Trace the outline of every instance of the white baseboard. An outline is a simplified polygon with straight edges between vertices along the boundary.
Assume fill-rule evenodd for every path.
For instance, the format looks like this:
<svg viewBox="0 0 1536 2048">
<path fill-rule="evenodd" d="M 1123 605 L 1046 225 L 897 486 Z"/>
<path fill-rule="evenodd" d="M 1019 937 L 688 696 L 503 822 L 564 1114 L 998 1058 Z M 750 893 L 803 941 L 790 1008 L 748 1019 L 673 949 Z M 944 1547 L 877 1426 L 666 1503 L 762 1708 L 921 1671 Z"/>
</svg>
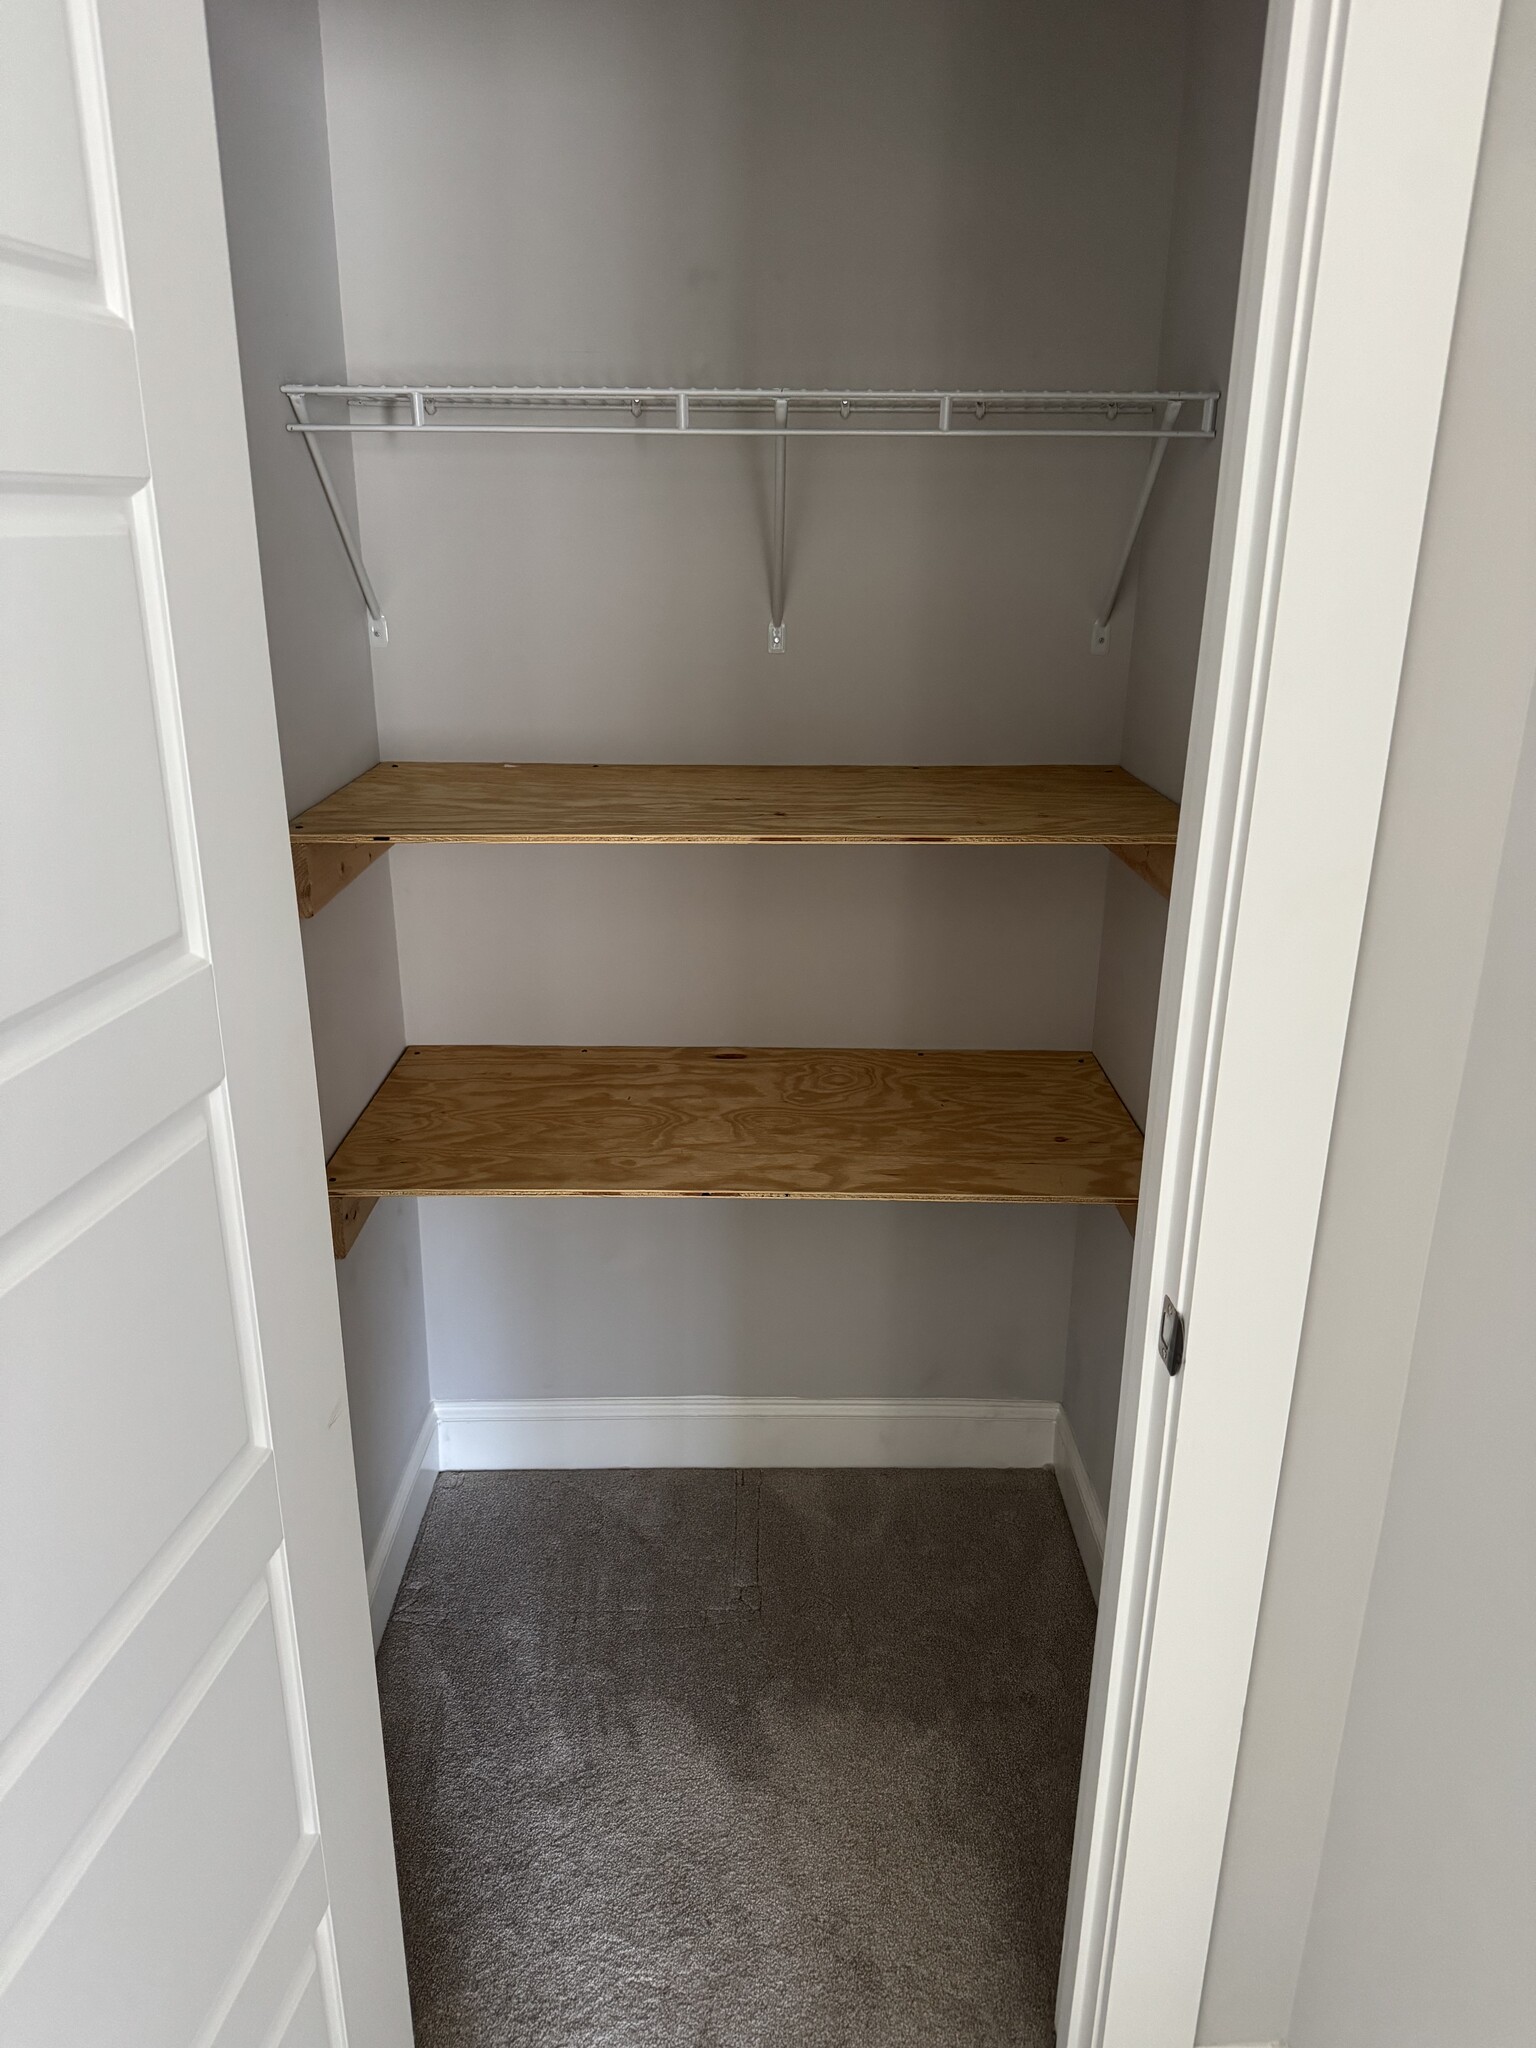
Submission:
<svg viewBox="0 0 1536 2048">
<path fill-rule="evenodd" d="M 1105 1542 L 1105 1515 L 1080 1454 L 1064 1410 L 1058 1410 L 1053 1465 L 1095 1601 L 1099 1598 Z"/>
<path fill-rule="evenodd" d="M 1055 1460 L 1059 1404 L 1050 1401 L 757 1399 L 726 1397 L 438 1402 L 440 1463 L 443 1470 L 635 1467 L 1045 1467 Z"/>
<path fill-rule="evenodd" d="M 439 1469 L 439 1423 L 437 1410 L 430 1405 L 420 1433 L 406 1460 L 401 1477 L 383 1525 L 367 1561 L 367 1584 L 374 1643 L 377 1649 L 388 1620 Z"/>
<path fill-rule="evenodd" d="M 610 1398 L 436 1402 L 412 1453 L 367 1569 L 375 1642 L 382 1636 L 438 1470 L 726 1467 L 853 1467 L 1054 1468 L 1094 1598 L 1098 1599 L 1104 1548 L 1104 1515 L 1060 1404 L 1052 1401 L 759 1399 L 731 1397 Z"/>
</svg>

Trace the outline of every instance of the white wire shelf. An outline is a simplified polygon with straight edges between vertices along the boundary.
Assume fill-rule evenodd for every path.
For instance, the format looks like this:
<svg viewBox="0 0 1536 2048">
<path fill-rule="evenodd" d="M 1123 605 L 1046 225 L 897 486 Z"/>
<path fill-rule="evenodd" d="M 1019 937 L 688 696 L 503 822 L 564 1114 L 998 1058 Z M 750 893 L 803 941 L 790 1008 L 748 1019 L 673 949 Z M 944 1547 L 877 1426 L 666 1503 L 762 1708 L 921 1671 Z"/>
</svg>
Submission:
<svg viewBox="0 0 1536 2048">
<path fill-rule="evenodd" d="M 823 436 L 972 440 L 1014 438 L 1135 439 L 1152 443 L 1147 468 L 1123 547 L 1093 626 L 1091 646 L 1102 652 L 1166 447 L 1173 441 L 1210 441 L 1215 435 L 1219 393 L 1211 391 L 752 390 L 650 386 L 585 387 L 293 384 L 281 386 L 295 417 L 287 431 L 304 438 L 368 610 L 370 634 L 381 642 L 388 639 L 383 613 L 319 445 L 323 435 L 504 433 L 670 435 L 769 439 L 774 445 L 774 498 L 771 534 L 769 652 L 784 652 L 784 551 L 787 444 L 791 438 Z M 311 405 L 340 410 L 341 417 L 312 418 Z"/>
<path fill-rule="evenodd" d="M 563 387 L 284 385 L 284 396 L 303 401 L 303 415 L 289 430 L 298 433 L 503 432 L 692 434 L 705 436 L 768 437 L 823 435 L 976 438 L 1008 435 L 1209 440 L 1215 431 L 1217 392 L 1020 392 L 964 390 L 856 391 L 688 389 L 677 387 Z M 308 401 L 337 401 L 347 409 L 342 419 L 319 420 L 308 417 Z"/>
</svg>

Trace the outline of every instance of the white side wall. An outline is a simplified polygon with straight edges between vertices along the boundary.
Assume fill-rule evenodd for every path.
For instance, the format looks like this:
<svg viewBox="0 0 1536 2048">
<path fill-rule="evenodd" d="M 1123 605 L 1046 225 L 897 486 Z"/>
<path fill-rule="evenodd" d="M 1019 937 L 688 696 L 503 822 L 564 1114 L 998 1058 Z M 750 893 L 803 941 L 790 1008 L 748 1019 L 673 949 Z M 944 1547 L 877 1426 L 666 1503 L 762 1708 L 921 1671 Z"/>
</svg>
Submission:
<svg viewBox="0 0 1536 2048">
<path fill-rule="evenodd" d="M 1265 0 L 1193 0 L 1158 378 L 1160 389 L 1226 388 L 1266 14 Z M 1171 447 L 1163 465 L 1137 553 L 1135 622 L 1120 757 L 1131 771 L 1177 801 L 1181 796 L 1209 560 L 1220 443 Z M 1131 1242 L 1117 1216 L 1085 1210 L 1078 1215 L 1063 1402 L 1070 1424 L 1101 1502 L 1109 1496 L 1130 1277 Z M 1134 1117 L 1145 1127 L 1166 926 L 1166 901 L 1120 863 L 1105 856 L 1108 873 L 1091 1046 Z"/>
<path fill-rule="evenodd" d="M 1140 386 L 1156 374 L 1186 34 L 1187 0 L 767 4 L 682 0 L 640 10 L 616 0 L 321 0 L 349 375 L 440 379 L 883 385 Z M 767 656 L 766 449 L 543 438 L 359 445 L 362 534 L 392 634 L 374 665 L 386 756 L 776 761 L 1116 760 L 1133 612 L 1104 658 L 1089 653 L 1090 622 L 1145 460 L 1135 444 L 791 446 L 787 655 Z M 413 1039 L 1073 1046 L 1091 1039 L 1106 859 L 1100 852 L 683 848 L 392 851 L 407 1036 Z M 436 1202 L 421 1217 L 434 1390 L 442 1398 L 633 1392 L 1061 1394 L 1072 1224 L 1066 1212 Z"/>
<path fill-rule="evenodd" d="M 1413 1357 L 1333 1792 L 1319 1880 L 1302 1960 L 1290 2036 L 1292 2048 L 1434 2048 L 1451 2041 L 1509 2045 L 1529 2040 L 1536 2006 L 1536 1539 L 1536 1111 L 1536 723 L 1528 729 L 1418 1318 Z"/>
<path fill-rule="evenodd" d="M 1529 1923 L 1530 1866 L 1518 1901 L 1504 1891 L 1517 1877 L 1479 1830 L 1485 1801 L 1508 1806 L 1509 1835 L 1529 1842 L 1529 1681 L 1508 1661 L 1531 1643 L 1529 1207 L 1520 1243 L 1518 1171 L 1531 1172 L 1530 999 L 1514 991 L 1505 945 L 1528 952 L 1529 898 L 1523 928 L 1506 895 L 1521 885 L 1507 878 L 1493 939 L 1490 918 L 1536 662 L 1536 402 L 1524 370 L 1528 336 L 1536 323 L 1536 256 L 1528 233 L 1536 186 L 1536 0 L 1506 0 L 1332 1143 L 1204 1992 L 1198 2041 L 1350 2041 L 1351 2045 L 1524 2039 L 1517 2024 L 1479 2024 L 1516 1983 L 1480 1944 L 1517 1902 Z M 1526 1683 L 1524 1751 L 1513 1754 L 1500 1708 Z M 1502 1078 L 1505 1131 L 1486 1131 L 1486 1090 Z M 1528 827 L 1517 823 L 1505 867 L 1530 872 Z M 1374 1739 L 1395 1767 L 1373 1780 L 1364 1751 Z M 1432 1921 L 1448 1905 L 1442 1886 L 1464 1887 L 1455 1912 L 1481 1919 Z M 1352 1911 L 1359 1944 L 1351 1961 L 1338 1944 Z M 1463 2009 L 1447 2019 L 1441 1994 L 1466 1992 Z M 1513 1066 L 1506 1033 L 1523 1031 L 1524 1051 Z M 1382 1867 L 1367 1874 L 1361 1845 L 1371 1841 Z M 1465 1802 L 1453 1826 L 1441 1800 Z M 1481 1990 L 1469 1981 L 1482 1967 L 1495 1971 Z"/>
<path fill-rule="evenodd" d="M 299 811 L 379 758 L 367 635 L 350 573 L 303 447 L 282 429 L 290 415 L 277 387 L 296 378 L 342 377 L 344 370 L 317 0 L 208 0 L 208 22 L 255 501 L 281 750 L 290 812 Z M 364 1549 L 372 1554 L 429 1401 L 419 1245 L 413 1204 L 385 1203 L 348 1261 L 337 1267 Z M 390 876 L 379 863 L 302 931 L 326 1149 L 334 1148 L 398 1054 L 404 1037 Z M 353 489 L 348 451 L 333 441 L 330 451 L 342 490 Z"/>
</svg>

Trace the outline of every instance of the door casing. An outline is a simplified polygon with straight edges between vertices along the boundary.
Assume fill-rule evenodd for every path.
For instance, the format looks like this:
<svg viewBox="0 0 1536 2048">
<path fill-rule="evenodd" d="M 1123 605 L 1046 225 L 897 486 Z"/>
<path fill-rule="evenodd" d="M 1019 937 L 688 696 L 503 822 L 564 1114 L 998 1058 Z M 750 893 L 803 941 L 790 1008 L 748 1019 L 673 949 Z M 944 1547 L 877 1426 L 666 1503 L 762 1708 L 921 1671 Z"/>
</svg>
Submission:
<svg viewBox="0 0 1536 2048">
<path fill-rule="evenodd" d="M 1267 36 L 1204 625 L 1162 990 L 1094 1673 L 1057 2015 L 1062 2048 L 1190 2048 L 1195 2034 L 1434 450 L 1499 16 L 1499 0 L 1273 0 Z M 1164 1297 L 1187 1318 L 1184 1369 L 1171 1380 L 1156 1353 Z"/>
</svg>

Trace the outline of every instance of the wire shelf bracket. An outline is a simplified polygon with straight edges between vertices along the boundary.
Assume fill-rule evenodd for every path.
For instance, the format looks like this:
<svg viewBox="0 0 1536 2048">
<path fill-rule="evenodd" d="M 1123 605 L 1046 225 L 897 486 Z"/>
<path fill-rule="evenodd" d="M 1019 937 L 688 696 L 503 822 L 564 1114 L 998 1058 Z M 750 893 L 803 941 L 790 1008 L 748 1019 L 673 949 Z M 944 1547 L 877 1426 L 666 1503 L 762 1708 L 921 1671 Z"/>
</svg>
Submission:
<svg viewBox="0 0 1536 2048">
<path fill-rule="evenodd" d="M 306 390 L 300 387 L 282 387 L 295 417 L 288 430 L 302 435 L 367 611 L 369 636 L 376 644 L 386 644 L 388 639 L 387 623 L 363 559 L 359 540 L 353 533 L 345 510 L 308 417 Z"/>
<path fill-rule="evenodd" d="M 1130 525 L 1090 638 L 1093 651 L 1102 652 L 1167 448 L 1175 440 L 1211 440 L 1215 434 L 1219 392 L 778 391 L 668 388 L 290 384 L 281 387 L 295 417 L 286 430 L 303 438 L 368 613 L 370 637 L 387 643 L 388 629 L 355 533 L 324 458 L 322 437 L 329 434 L 576 433 L 757 437 L 773 440 L 773 496 L 769 541 L 769 653 L 785 649 L 787 446 L 791 437 L 868 435 L 962 440 L 1051 437 L 1137 439 L 1153 443 Z M 344 409 L 341 419 L 312 418 L 311 401 L 329 402 Z"/>
<path fill-rule="evenodd" d="M 1132 557 L 1169 442 L 1176 437 L 1179 417 L 1185 400 L 1171 397 L 1162 407 L 1161 416 L 1163 430 L 1153 444 L 1141 487 L 1107 593 L 1095 620 L 1090 641 L 1091 652 L 1102 653 L 1108 650 L 1110 623 L 1122 593 Z"/>
</svg>

